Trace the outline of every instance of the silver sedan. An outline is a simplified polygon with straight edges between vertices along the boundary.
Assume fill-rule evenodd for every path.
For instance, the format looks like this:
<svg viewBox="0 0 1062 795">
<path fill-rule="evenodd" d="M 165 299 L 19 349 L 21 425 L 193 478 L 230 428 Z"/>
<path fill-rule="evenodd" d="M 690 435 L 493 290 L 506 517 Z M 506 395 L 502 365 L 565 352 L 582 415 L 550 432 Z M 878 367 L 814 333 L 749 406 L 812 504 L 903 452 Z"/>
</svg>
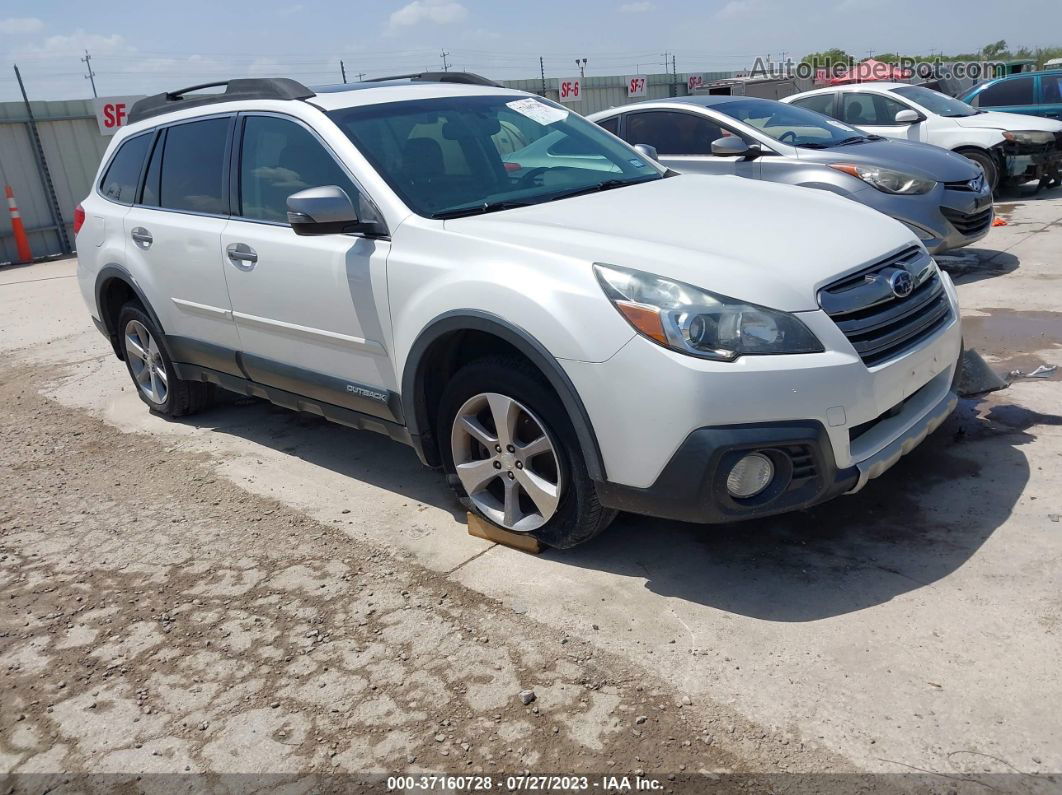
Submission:
<svg viewBox="0 0 1062 795">
<path fill-rule="evenodd" d="M 740 96 L 696 96 L 639 102 L 589 115 L 590 119 L 630 143 L 643 146 L 663 164 L 679 172 L 733 175 L 831 191 L 881 211 L 909 226 L 932 254 L 968 245 L 987 235 L 993 220 L 992 193 L 979 168 L 962 156 L 928 144 L 883 139 L 812 111 L 771 100 Z"/>
</svg>

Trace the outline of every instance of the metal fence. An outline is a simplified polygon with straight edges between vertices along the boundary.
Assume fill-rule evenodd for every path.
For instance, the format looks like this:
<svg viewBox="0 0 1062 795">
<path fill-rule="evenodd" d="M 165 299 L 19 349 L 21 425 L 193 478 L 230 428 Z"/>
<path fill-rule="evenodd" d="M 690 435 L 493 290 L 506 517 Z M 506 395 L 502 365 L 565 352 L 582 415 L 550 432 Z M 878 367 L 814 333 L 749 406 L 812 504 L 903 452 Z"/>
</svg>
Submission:
<svg viewBox="0 0 1062 795">
<path fill-rule="evenodd" d="M 13 189 L 35 258 L 67 253 L 73 248 L 74 236 L 72 226 L 74 206 L 87 195 L 109 139 L 100 134 L 91 100 L 30 102 L 43 153 L 43 164 L 36 150 L 25 105 L 21 102 L 0 103 L 0 189 L 9 184 Z M 583 77 L 579 101 L 566 105 L 572 110 L 584 115 L 630 102 L 627 92 L 627 78 L 623 76 Z M 645 99 L 687 95 L 688 74 L 663 74 L 647 75 Z M 506 86 L 558 100 L 558 81 L 553 78 L 503 81 Z M 0 207 L 0 263 L 17 260 L 9 214 Z M 705 82 L 730 77 L 732 72 L 697 73 Z"/>
<path fill-rule="evenodd" d="M 42 173 L 42 166 L 31 133 L 25 105 L 21 102 L 0 103 L 0 186 L 10 185 L 13 189 L 34 256 L 40 257 L 64 253 L 64 240 L 73 245 L 73 209 L 87 194 L 108 141 L 100 135 L 90 99 L 31 103 L 45 161 L 53 188 L 59 219 L 54 218 L 53 201 Z M 0 262 L 16 260 L 16 253 L 9 214 L 0 211 Z"/>
</svg>

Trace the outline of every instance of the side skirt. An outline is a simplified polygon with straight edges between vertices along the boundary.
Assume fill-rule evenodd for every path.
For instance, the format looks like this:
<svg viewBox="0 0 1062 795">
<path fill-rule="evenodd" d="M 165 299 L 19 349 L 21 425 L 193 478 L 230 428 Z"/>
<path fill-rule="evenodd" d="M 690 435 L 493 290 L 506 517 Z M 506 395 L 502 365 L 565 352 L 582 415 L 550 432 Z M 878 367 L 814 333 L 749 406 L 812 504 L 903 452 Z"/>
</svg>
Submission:
<svg viewBox="0 0 1062 795">
<path fill-rule="evenodd" d="M 386 435 L 395 440 L 411 446 L 415 446 L 407 428 L 403 425 L 340 406 L 310 398 L 234 375 L 198 365 L 174 362 L 173 366 L 178 377 L 183 380 L 209 382 L 238 394 L 265 399 L 276 405 L 293 410 L 318 415 L 330 421 L 360 430 L 369 430 Z"/>
</svg>

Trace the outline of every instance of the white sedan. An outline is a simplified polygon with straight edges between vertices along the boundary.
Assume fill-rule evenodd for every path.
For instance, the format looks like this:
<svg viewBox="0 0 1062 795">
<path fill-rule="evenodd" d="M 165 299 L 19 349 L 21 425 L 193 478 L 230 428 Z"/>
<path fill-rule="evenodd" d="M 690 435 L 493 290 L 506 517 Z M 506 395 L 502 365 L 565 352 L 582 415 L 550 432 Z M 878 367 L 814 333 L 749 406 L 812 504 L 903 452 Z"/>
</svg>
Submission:
<svg viewBox="0 0 1062 795">
<path fill-rule="evenodd" d="M 963 102 L 926 87 L 894 82 L 872 82 L 827 87 L 786 97 L 782 101 L 828 115 L 873 134 L 934 144 L 964 155 L 980 165 L 993 188 L 1005 181 L 1017 182 L 1032 179 L 1047 181 L 1058 178 L 1062 164 L 1062 122 L 1030 115 L 981 111 Z"/>
</svg>

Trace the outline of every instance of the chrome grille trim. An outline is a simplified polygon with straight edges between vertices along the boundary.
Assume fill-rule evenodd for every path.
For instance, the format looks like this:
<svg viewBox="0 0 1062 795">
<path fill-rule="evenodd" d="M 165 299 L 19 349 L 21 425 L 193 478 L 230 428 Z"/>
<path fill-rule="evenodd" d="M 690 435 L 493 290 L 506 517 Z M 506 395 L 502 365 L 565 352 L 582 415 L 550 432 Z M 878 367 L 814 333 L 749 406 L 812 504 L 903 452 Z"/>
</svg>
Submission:
<svg viewBox="0 0 1062 795">
<path fill-rule="evenodd" d="M 867 366 L 880 364 L 901 354 L 946 324 L 951 317 L 950 305 L 940 276 L 928 254 L 921 248 L 911 247 L 829 285 L 819 291 L 819 304 L 834 321 Z M 915 278 L 916 288 L 907 296 L 901 299 L 895 295 L 885 278 L 874 278 L 880 274 L 887 275 L 897 269 L 907 269 Z"/>
</svg>

